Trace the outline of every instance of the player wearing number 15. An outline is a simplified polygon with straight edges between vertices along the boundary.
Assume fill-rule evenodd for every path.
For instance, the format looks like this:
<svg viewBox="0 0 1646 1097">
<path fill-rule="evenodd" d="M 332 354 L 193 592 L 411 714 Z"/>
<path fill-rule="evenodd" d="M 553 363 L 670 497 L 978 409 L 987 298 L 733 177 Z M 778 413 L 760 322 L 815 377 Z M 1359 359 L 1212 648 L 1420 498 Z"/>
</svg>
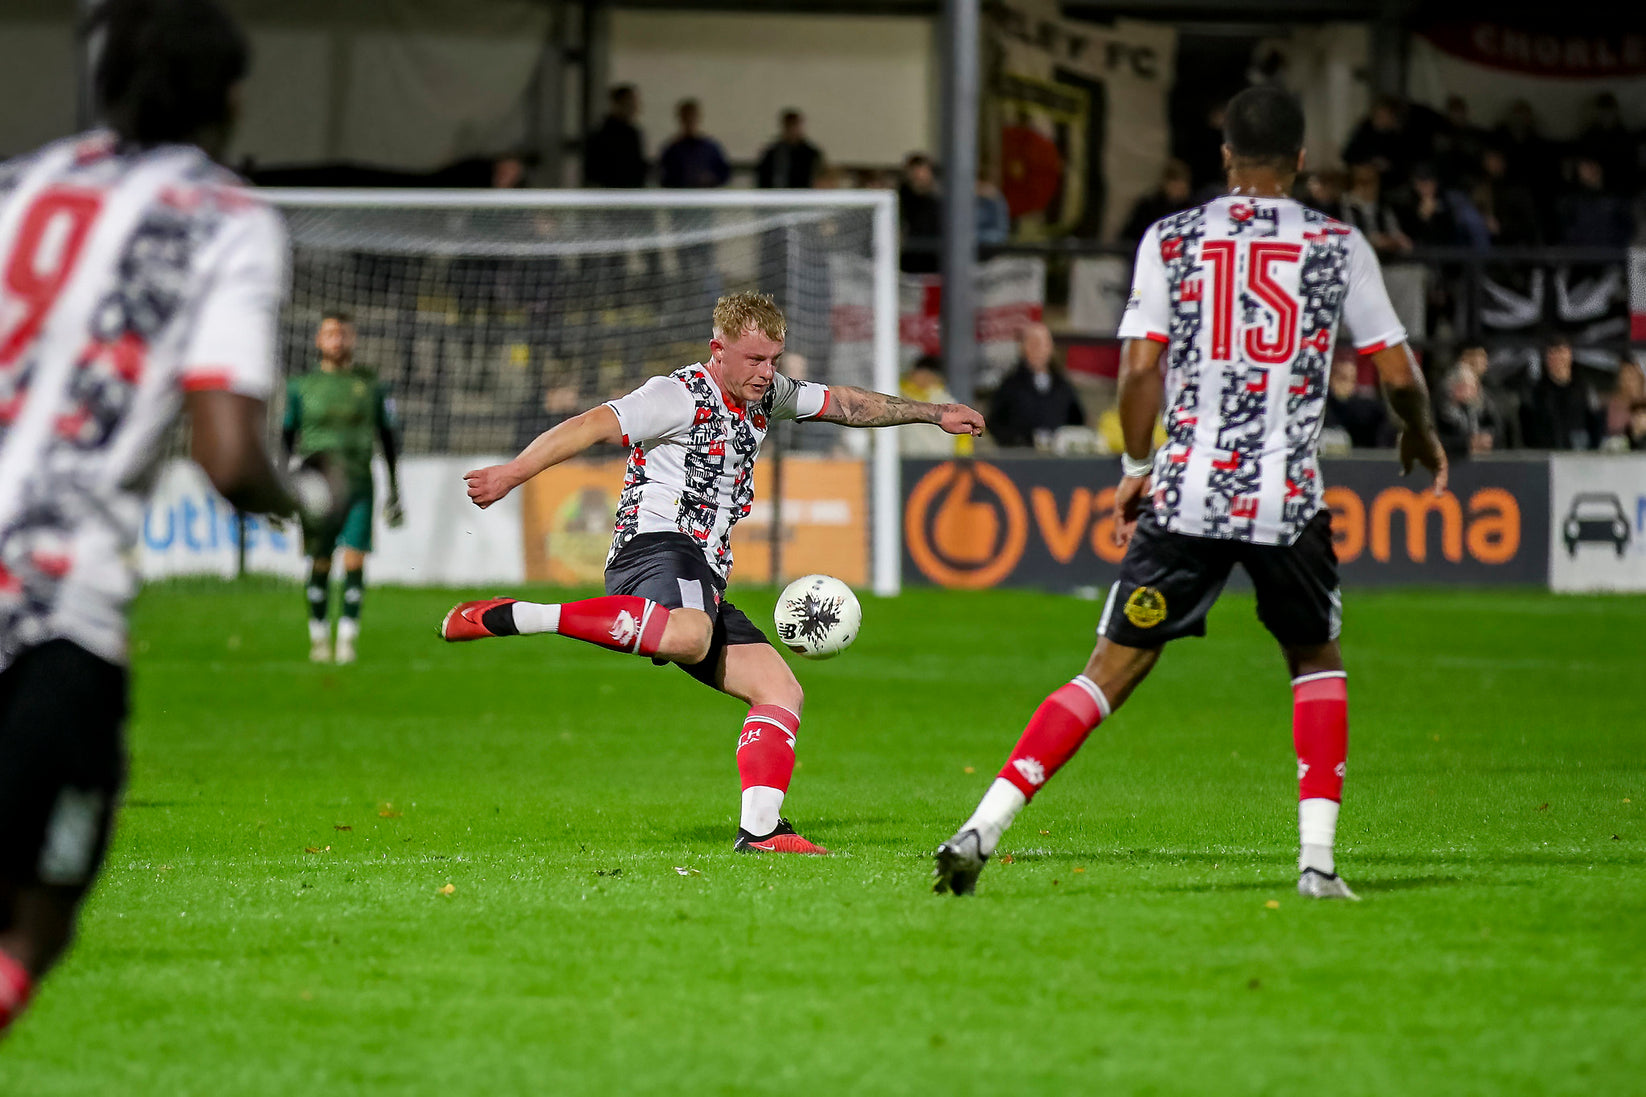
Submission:
<svg viewBox="0 0 1646 1097">
<path fill-rule="evenodd" d="M 1118 539 L 1129 545 L 1098 627 L 1099 641 L 1083 672 L 1044 700 L 974 815 L 937 851 L 936 890 L 967 893 L 1013 817 L 1149 673 L 1168 640 L 1204 635 L 1206 615 L 1236 563 L 1248 572 L 1256 591 L 1258 616 L 1281 646 L 1292 677 L 1294 742 L 1299 776 L 1299 893 L 1316 898 L 1354 898 L 1336 871 L 1333 849 L 1347 752 L 1347 691 L 1339 645 L 1340 603 L 1329 511 L 1323 507 L 1317 452 L 1331 359 L 1340 320 L 1359 351 L 1372 356 L 1393 409 L 1405 424 L 1399 451 L 1404 470 L 1418 462 L 1435 473 L 1435 492 L 1445 490 L 1446 461 L 1429 419 L 1427 393 L 1369 246 L 1359 232 L 1286 197 L 1303 162 L 1303 114 L 1294 99 L 1276 88 L 1249 88 L 1227 106 L 1224 152 L 1231 192 L 1154 224 L 1139 245 L 1132 293 L 1119 333 L 1124 341 L 1118 402 L 1127 448 L 1116 498 Z M 1151 433 L 1164 405 L 1167 442 L 1150 460 Z"/>
<path fill-rule="evenodd" d="M 165 437 L 181 406 L 191 417 L 193 454 L 222 493 L 243 511 L 291 514 L 298 505 L 275 472 L 263 444 L 288 246 L 278 217 L 213 160 L 226 145 L 249 52 L 238 28 L 209 0 L 110 0 L 93 17 L 104 42 L 95 75 L 97 101 L 108 128 L 57 142 L 0 166 L 0 1032 L 23 1010 L 34 985 L 62 955 L 101 861 L 125 772 L 126 606 L 136 590 L 135 547 Z M 315 483 L 313 504 L 326 510 L 327 488 Z"/>
</svg>

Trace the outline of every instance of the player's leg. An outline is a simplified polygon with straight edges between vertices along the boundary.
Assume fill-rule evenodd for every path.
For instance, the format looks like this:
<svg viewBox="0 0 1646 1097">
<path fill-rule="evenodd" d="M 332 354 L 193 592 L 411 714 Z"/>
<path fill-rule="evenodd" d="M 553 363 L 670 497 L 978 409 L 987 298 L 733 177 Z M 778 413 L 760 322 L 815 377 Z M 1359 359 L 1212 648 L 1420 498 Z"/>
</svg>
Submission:
<svg viewBox="0 0 1646 1097">
<path fill-rule="evenodd" d="M 733 848 L 740 851 L 822 854 L 828 851 L 797 834 L 780 812 L 796 765 L 796 746 L 805 694 L 787 663 L 746 615 L 727 603 L 717 619 L 712 654 L 713 678 L 705 678 L 700 672 L 710 661 L 686 669 L 695 676 L 749 705 L 738 740 L 736 756 L 742 791 L 739 832 Z"/>
<path fill-rule="evenodd" d="M 312 662 L 330 662 L 332 656 L 329 617 L 329 589 L 332 560 L 329 554 L 310 556 L 310 573 L 304 590 L 308 609 L 308 629 L 310 644 L 310 657 Z"/>
<path fill-rule="evenodd" d="M 364 568 L 366 556 L 372 549 L 373 494 L 369 487 L 357 493 L 346 511 L 338 541 L 343 550 L 344 579 L 341 610 L 337 628 L 336 663 L 347 664 L 355 660 L 364 590 Z"/>
<path fill-rule="evenodd" d="M 935 890 L 965 894 L 973 889 L 979 872 L 1018 813 L 1083 744 L 1094 729 L 1116 711 L 1154 667 L 1164 643 L 1183 636 L 1205 634 L 1205 615 L 1217 598 L 1232 566 L 1227 547 L 1217 542 L 1180 536 L 1160 529 L 1146 513 L 1122 563 L 1120 579 L 1112 587 L 1098 627 L 1099 640 L 1082 673 L 1050 694 L 1038 707 L 1007 760 L 971 817 L 937 850 Z"/>
<path fill-rule="evenodd" d="M 1341 624 L 1341 607 L 1329 512 L 1323 511 L 1312 520 L 1292 546 L 1251 546 L 1243 563 L 1256 587 L 1258 616 L 1281 645 L 1291 677 L 1293 696 L 1293 738 L 1298 764 L 1299 800 L 1299 891 L 1307 896 L 1325 898 L 1356 898 L 1336 872 L 1335 836 L 1343 788 L 1348 741 L 1347 683 L 1338 640 Z"/>
<path fill-rule="evenodd" d="M 328 663 L 332 660 L 332 638 L 329 617 L 330 580 L 333 556 L 341 529 L 340 521 L 335 517 L 313 518 L 305 517 L 302 521 L 304 551 L 310 562 L 310 570 L 305 592 L 308 609 L 308 626 L 311 662 Z"/>
<path fill-rule="evenodd" d="M 606 595 L 567 603 L 534 603 L 506 597 L 460 603 L 447 613 L 441 624 L 441 636 L 449 641 L 545 633 L 566 636 L 613 650 L 686 664 L 696 664 L 708 656 L 715 615 L 718 611 L 719 581 L 690 540 L 682 535 L 651 535 L 633 540 L 606 570 Z"/>
<path fill-rule="evenodd" d="M 54 641 L 24 652 L 0 677 L 0 1033 L 21 1013 L 39 980 L 55 965 L 72 939 L 79 907 L 101 863 L 125 770 L 122 729 L 126 708 L 125 669 L 104 661 L 66 641 Z"/>
</svg>

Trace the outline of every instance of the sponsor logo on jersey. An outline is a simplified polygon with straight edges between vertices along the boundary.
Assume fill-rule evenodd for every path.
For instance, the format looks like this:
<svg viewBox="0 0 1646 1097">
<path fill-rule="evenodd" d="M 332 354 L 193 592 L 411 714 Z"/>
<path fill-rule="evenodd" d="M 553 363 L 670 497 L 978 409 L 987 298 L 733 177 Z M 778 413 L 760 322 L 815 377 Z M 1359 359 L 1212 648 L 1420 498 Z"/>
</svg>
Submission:
<svg viewBox="0 0 1646 1097">
<path fill-rule="evenodd" d="M 1125 603 L 1123 612 L 1127 620 L 1136 627 L 1144 629 L 1156 627 L 1167 618 L 1167 602 L 1163 595 L 1157 588 L 1145 586 L 1135 589 Z"/>
</svg>

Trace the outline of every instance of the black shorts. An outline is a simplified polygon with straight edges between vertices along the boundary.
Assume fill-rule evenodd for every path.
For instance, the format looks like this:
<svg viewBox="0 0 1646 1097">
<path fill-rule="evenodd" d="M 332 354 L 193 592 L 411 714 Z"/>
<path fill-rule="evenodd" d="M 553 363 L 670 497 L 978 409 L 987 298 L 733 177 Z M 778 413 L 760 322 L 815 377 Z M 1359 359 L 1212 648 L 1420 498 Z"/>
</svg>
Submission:
<svg viewBox="0 0 1646 1097">
<path fill-rule="evenodd" d="M 1342 624 L 1337 565 L 1328 510 L 1320 510 L 1291 545 L 1255 544 L 1243 541 L 1195 537 L 1164 530 L 1145 509 L 1121 565 L 1120 577 L 1109 594 L 1098 630 L 1100 635 L 1128 647 L 1152 648 L 1183 636 L 1205 636 L 1205 617 L 1217 599 L 1235 563 L 1243 566 L 1255 586 L 1258 618 L 1283 646 L 1313 646 L 1337 639 Z"/>
<path fill-rule="evenodd" d="M 638 535 L 622 548 L 605 571 L 606 594 L 638 595 L 671 609 L 688 608 L 708 613 L 714 625 L 708 655 L 700 663 L 681 666 L 686 672 L 710 687 L 718 688 L 716 677 L 724 650 L 729 646 L 751 644 L 771 644 L 767 637 L 742 611 L 724 600 L 725 583 L 705 560 L 700 546 L 685 534 L 664 532 Z"/>
<path fill-rule="evenodd" d="M 0 879 L 15 885 L 45 884 L 81 888 L 89 886 L 102 862 L 127 768 L 122 729 L 127 712 L 127 671 L 66 640 L 55 640 L 23 651 L 0 675 Z"/>
</svg>

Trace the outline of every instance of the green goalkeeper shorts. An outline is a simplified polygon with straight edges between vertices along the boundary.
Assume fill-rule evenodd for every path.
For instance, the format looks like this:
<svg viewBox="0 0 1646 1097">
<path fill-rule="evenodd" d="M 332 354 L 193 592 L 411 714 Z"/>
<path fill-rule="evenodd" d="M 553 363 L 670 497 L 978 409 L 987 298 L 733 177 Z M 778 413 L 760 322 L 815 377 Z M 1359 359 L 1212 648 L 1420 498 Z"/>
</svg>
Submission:
<svg viewBox="0 0 1646 1097">
<path fill-rule="evenodd" d="M 310 558 L 329 557 L 337 546 L 362 552 L 370 552 L 372 548 L 373 510 L 373 489 L 368 485 L 352 492 L 348 502 L 340 517 L 321 523 L 303 522 L 304 553 Z"/>
</svg>

